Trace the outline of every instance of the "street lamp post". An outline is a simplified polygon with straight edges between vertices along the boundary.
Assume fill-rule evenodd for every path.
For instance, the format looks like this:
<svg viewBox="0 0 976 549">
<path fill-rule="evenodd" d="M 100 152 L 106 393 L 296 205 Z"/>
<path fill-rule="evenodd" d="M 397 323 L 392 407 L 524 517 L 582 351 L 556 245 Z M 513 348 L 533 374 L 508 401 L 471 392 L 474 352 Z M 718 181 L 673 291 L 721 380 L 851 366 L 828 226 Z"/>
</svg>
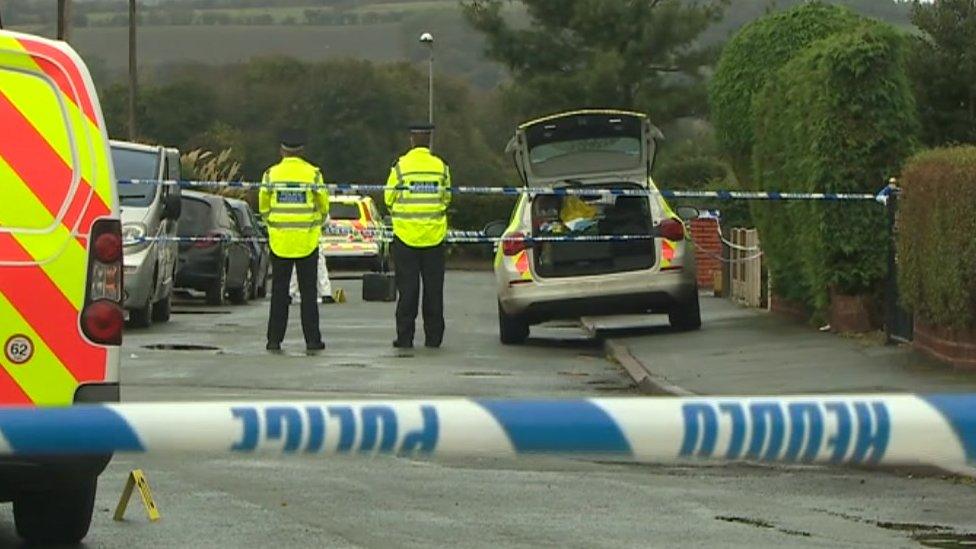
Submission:
<svg viewBox="0 0 976 549">
<path fill-rule="evenodd" d="M 136 0 L 129 0 L 129 31 L 128 35 L 129 45 L 129 60 L 128 58 L 129 70 L 128 119 L 128 136 L 131 141 L 135 141 L 138 135 L 136 123 L 137 89 L 138 84 L 137 69 L 137 24 L 138 26 Z"/>
<path fill-rule="evenodd" d="M 427 47 L 429 52 L 428 83 L 429 108 L 428 109 L 428 124 L 434 125 L 434 37 L 430 32 L 424 32 L 420 38 L 420 42 Z M 433 148 L 433 139 L 431 139 L 431 148 Z"/>
</svg>

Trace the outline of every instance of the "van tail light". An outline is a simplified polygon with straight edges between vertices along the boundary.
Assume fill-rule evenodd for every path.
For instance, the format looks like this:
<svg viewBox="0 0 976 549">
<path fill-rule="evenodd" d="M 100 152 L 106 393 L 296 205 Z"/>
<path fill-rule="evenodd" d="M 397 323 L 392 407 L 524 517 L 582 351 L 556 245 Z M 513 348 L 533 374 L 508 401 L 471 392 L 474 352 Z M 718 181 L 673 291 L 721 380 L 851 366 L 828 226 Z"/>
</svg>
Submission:
<svg viewBox="0 0 976 549">
<path fill-rule="evenodd" d="M 521 232 L 517 232 L 502 238 L 502 251 L 505 256 L 513 256 L 527 249 L 527 245 L 525 239 L 526 235 Z"/>
<path fill-rule="evenodd" d="M 685 229 L 683 223 L 676 219 L 668 219 L 661 222 L 658 227 L 659 231 L 659 236 L 668 240 L 676 242 L 684 240 L 685 236 Z"/>
<path fill-rule="evenodd" d="M 215 232 L 211 232 L 194 241 L 192 247 L 195 248 L 205 249 L 213 247 L 219 244 L 223 239 L 223 235 Z"/>
<path fill-rule="evenodd" d="M 90 237 L 87 278 L 88 284 L 84 305 L 80 314 L 82 331 L 94 343 L 109 345 L 121 345 L 124 317 L 122 309 L 123 287 L 123 279 L 121 223 L 117 220 L 101 219 L 93 224 Z"/>
</svg>

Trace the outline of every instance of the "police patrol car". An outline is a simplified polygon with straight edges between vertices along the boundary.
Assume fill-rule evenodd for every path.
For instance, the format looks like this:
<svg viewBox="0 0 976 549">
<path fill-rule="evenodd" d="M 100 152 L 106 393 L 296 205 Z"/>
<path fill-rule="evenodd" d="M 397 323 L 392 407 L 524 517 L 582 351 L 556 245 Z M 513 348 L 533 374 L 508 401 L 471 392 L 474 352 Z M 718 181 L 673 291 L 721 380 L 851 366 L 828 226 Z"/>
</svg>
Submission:
<svg viewBox="0 0 976 549">
<path fill-rule="evenodd" d="M 664 135 L 641 113 L 607 110 L 585 110 L 558 114 L 520 125 L 508 147 L 526 187 L 532 191 L 521 195 L 509 222 L 495 222 L 485 230 L 491 236 L 501 236 L 494 263 L 497 292 L 500 340 L 505 344 L 520 344 L 528 338 L 531 325 L 546 321 L 590 315 L 656 312 L 668 314 L 672 327 L 689 330 L 701 327 L 694 252 L 684 223 L 698 216 L 696 208 L 672 209 L 657 191 L 651 176 L 657 141 Z M 600 194 L 571 194 L 588 188 L 619 191 Z M 564 193 L 545 191 L 566 189 Z"/>
</svg>

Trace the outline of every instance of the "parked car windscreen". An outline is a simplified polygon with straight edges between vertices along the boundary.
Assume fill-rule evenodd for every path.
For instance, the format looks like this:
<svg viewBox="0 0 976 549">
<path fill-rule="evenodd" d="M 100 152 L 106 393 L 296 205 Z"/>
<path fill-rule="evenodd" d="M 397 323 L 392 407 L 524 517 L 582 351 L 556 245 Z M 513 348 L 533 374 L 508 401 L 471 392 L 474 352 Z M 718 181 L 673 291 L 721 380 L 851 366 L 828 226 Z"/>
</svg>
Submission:
<svg viewBox="0 0 976 549">
<path fill-rule="evenodd" d="M 205 201 L 197 199 L 184 197 L 182 200 L 182 210 L 178 224 L 178 236 L 199 236 L 206 235 L 212 227 L 212 221 L 211 208 L 210 204 Z"/>
<path fill-rule="evenodd" d="M 136 150 L 120 147 L 112 146 L 111 151 L 116 177 L 119 182 L 118 189 L 121 205 L 132 207 L 148 207 L 156 197 L 159 185 L 155 183 L 142 183 L 134 184 L 121 182 L 131 180 L 154 180 L 158 179 L 159 161 L 159 155 L 151 151 Z"/>
<path fill-rule="evenodd" d="M 332 220 L 349 220 L 356 221 L 360 219 L 360 209 L 358 203 L 342 202 L 332 202 L 330 205 L 329 215 Z"/>
</svg>

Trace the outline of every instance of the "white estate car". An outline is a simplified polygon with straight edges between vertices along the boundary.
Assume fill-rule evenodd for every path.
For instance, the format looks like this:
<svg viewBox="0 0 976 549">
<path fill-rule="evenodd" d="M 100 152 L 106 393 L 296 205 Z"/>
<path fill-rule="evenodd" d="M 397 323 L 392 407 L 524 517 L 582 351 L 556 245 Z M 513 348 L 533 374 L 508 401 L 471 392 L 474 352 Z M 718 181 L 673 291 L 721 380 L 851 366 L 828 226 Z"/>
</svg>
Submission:
<svg viewBox="0 0 976 549">
<path fill-rule="evenodd" d="M 580 195 L 529 192 L 521 196 L 507 225 L 502 222 L 489 225 L 485 231 L 491 236 L 503 236 L 495 257 L 500 337 L 505 345 L 525 342 L 532 324 L 587 315 L 643 313 L 667 313 L 673 328 L 696 329 L 701 325 L 693 248 L 683 221 L 659 194 L 633 195 Z M 590 110 L 564 113 L 521 124 L 509 146 L 526 187 L 626 189 L 657 191 L 651 176 L 657 140 L 664 136 L 643 114 L 622 111 Z M 677 209 L 686 221 L 698 215 L 694 208 Z M 576 241 L 557 241 L 563 237 L 583 237 Z"/>
</svg>

